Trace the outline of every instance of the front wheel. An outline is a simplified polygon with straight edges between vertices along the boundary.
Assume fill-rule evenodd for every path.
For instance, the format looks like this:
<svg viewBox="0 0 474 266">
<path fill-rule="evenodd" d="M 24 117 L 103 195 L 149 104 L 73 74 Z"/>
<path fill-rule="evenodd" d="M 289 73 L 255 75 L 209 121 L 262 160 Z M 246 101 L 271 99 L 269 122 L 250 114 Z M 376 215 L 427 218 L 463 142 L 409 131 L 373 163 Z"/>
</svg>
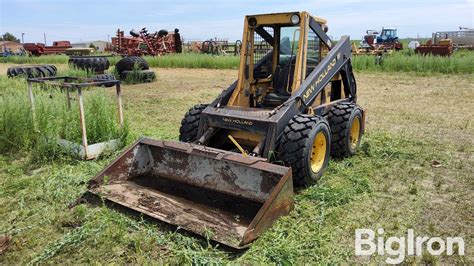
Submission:
<svg viewBox="0 0 474 266">
<path fill-rule="evenodd" d="M 196 105 L 189 110 L 185 115 L 185 116 L 182 120 L 180 130 L 179 140 L 185 142 L 193 142 L 197 140 L 197 137 L 200 119 L 201 118 L 201 114 L 208 105 L 206 104 L 198 104 L 200 105 Z"/>
<path fill-rule="evenodd" d="M 296 115 L 289 123 L 285 129 L 280 144 L 279 152 L 280 158 L 284 164 L 292 168 L 293 179 L 295 186 L 305 186 L 313 184 L 322 176 L 328 164 L 329 160 L 331 141 L 331 134 L 329 125 L 325 118 L 319 116 L 301 115 Z"/>
</svg>

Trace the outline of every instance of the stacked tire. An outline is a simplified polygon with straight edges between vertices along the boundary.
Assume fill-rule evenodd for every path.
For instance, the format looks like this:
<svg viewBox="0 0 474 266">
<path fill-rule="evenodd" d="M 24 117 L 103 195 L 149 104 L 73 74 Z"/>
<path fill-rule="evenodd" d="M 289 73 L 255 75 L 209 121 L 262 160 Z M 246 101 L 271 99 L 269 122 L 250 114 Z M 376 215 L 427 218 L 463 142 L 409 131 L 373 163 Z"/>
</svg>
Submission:
<svg viewBox="0 0 474 266">
<path fill-rule="evenodd" d="M 116 78 L 113 74 L 107 73 L 103 74 L 96 75 L 94 78 L 94 81 L 99 82 L 109 81 L 113 81 L 117 79 Z M 112 87 L 116 85 L 113 83 L 107 83 L 101 86 L 106 87 Z"/>
<path fill-rule="evenodd" d="M 21 76 L 29 78 L 53 77 L 57 75 L 57 70 L 56 66 L 52 65 L 44 64 L 46 65 L 28 65 L 13 67 L 8 68 L 7 71 L 7 76 L 11 78 Z"/>
<path fill-rule="evenodd" d="M 149 66 L 145 59 L 141 57 L 135 56 L 129 56 L 122 59 L 115 64 L 115 69 L 119 76 L 121 80 L 129 80 L 135 82 L 152 82 L 156 79 L 156 75 L 153 71 L 149 70 Z"/>
<path fill-rule="evenodd" d="M 103 73 L 108 69 L 110 65 L 109 60 L 105 57 L 71 57 L 69 60 L 69 64 L 73 65 L 75 68 L 93 72 L 98 73 Z"/>
</svg>

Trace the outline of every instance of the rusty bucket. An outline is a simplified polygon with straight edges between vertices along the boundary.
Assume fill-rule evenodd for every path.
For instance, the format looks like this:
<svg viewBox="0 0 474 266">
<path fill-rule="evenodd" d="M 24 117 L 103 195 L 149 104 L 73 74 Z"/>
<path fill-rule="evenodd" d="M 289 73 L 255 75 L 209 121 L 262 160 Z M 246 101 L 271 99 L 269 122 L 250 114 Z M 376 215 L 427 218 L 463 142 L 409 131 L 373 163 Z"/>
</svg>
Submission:
<svg viewBox="0 0 474 266">
<path fill-rule="evenodd" d="M 138 141 L 90 181 L 86 195 L 95 195 L 109 201 L 139 212 L 161 221 L 174 225 L 232 247 L 240 249 L 245 247 L 269 227 L 278 217 L 288 214 L 293 207 L 293 186 L 290 168 L 268 163 L 265 159 L 253 157 L 245 157 L 239 154 L 188 143 L 155 140 L 144 138 Z"/>
</svg>

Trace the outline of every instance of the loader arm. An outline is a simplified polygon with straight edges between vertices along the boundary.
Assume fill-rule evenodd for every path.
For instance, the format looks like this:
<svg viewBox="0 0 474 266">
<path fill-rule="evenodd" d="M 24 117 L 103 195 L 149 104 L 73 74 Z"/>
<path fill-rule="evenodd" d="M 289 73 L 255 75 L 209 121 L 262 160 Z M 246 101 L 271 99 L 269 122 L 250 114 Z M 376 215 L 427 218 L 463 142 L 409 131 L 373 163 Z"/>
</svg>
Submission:
<svg viewBox="0 0 474 266">
<path fill-rule="evenodd" d="M 350 89 L 349 89 L 347 93 L 351 99 L 355 96 L 355 83 L 351 84 L 352 76 L 352 71 L 351 67 L 348 63 L 351 59 L 351 46 L 349 36 L 343 36 L 339 42 L 332 48 L 328 54 L 314 70 L 310 74 L 300 86 L 297 91 L 288 101 L 289 102 L 300 100 L 306 108 L 313 102 L 316 97 L 331 80 L 336 75 L 341 72 L 343 79 Z"/>
</svg>

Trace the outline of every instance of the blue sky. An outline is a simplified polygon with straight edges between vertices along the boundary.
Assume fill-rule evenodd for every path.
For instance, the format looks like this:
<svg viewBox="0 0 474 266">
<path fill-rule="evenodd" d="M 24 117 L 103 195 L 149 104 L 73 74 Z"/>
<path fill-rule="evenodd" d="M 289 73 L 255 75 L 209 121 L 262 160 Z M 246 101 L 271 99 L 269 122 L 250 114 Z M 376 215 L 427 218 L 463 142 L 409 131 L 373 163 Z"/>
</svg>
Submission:
<svg viewBox="0 0 474 266">
<path fill-rule="evenodd" d="M 314 15 L 327 19 L 331 36 L 338 38 L 342 35 L 350 35 L 354 39 L 360 39 L 366 29 L 380 29 L 384 26 L 397 27 L 400 37 L 429 37 L 433 31 L 457 30 L 459 26 L 474 27 L 474 0 L 397 0 L 393 1 L 381 0 L 332 0 L 257 1 L 237 0 L 232 1 L 218 0 L 202 1 L 162 0 L 158 1 L 144 0 L 94 0 L 65 0 L 61 1 L 45 0 L 0 0 L 0 32 L 11 32 L 18 37 L 25 32 L 25 42 L 43 42 L 43 33 L 45 33 L 49 44 L 54 40 L 69 40 L 73 42 L 95 40 L 106 40 L 108 36 L 113 36 L 118 28 L 128 31 L 133 28 L 138 29 L 146 27 L 151 30 L 179 28 L 184 38 L 188 40 L 201 40 L 213 37 L 227 38 L 233 40 L 241 38 L 244 15 L 287 11 L 308 11 Z"/>
</svg>

